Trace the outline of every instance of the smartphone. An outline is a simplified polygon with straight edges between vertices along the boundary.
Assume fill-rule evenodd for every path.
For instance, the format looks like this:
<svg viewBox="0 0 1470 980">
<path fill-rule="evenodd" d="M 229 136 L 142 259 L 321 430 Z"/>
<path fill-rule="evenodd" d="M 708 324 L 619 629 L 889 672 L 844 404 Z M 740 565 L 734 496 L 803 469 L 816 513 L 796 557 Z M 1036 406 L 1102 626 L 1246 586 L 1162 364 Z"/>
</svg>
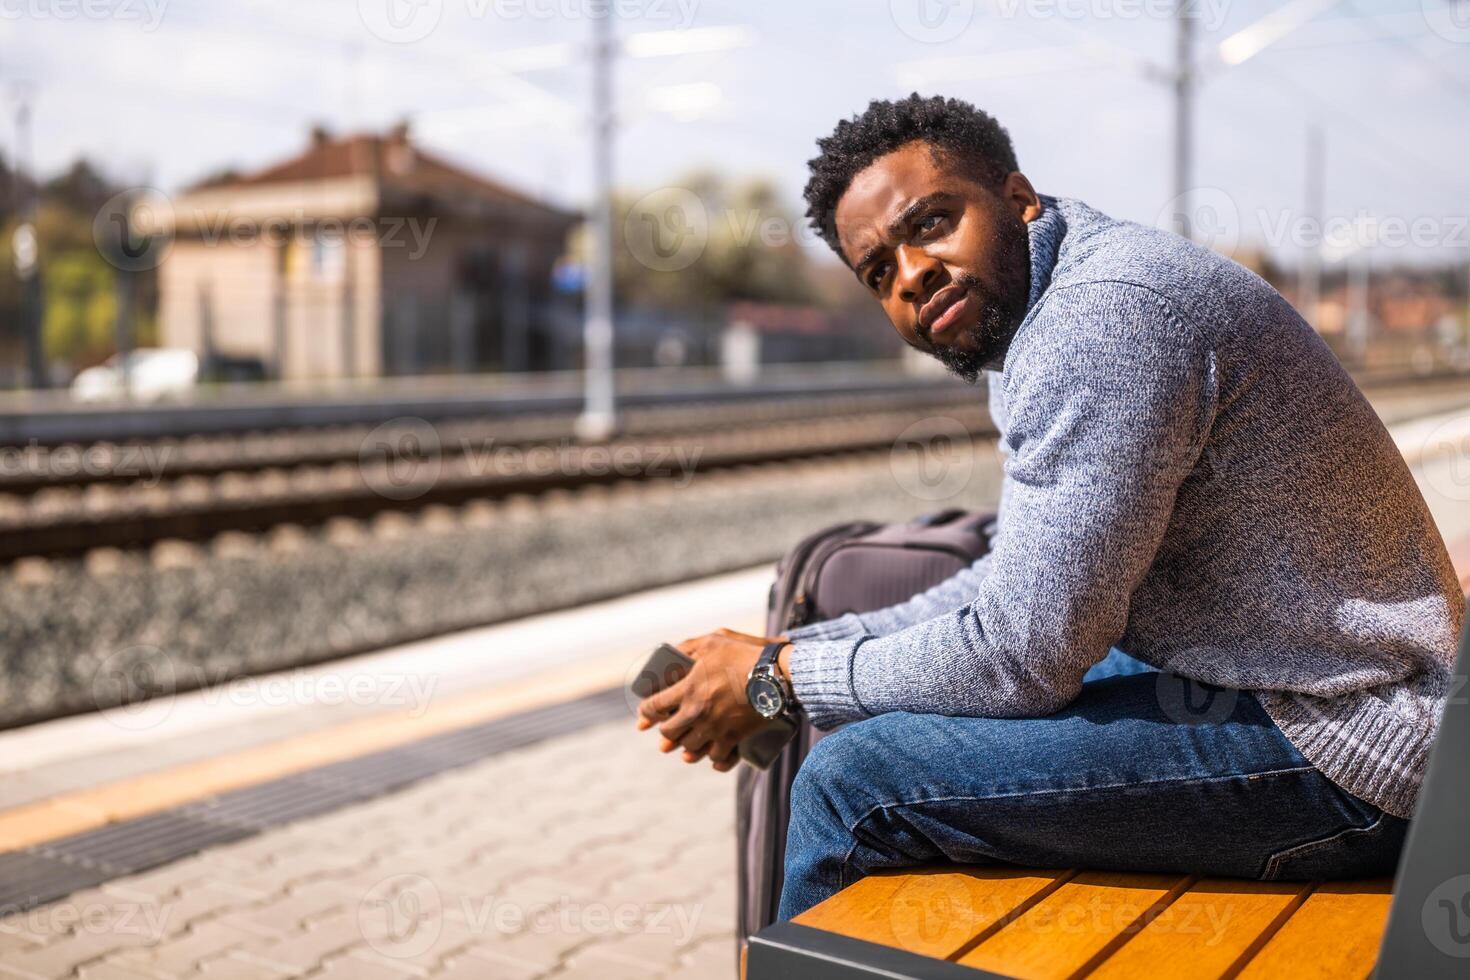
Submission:
<svg viewBox="0 0 1470 980">
<path fill-rule="evenodd" d="M 629 692 L 638 699 L 642 700 L 680 680 L 693 665 L 693 660 L 671 644 L 663 643 L 658 646 L 645 664 L 628 685 Z"/>
<path fill-rule="evenodd" d="M 671 644 L 663 643 L 658 646 L 640 671 L 628 684 L 628 692 L 637 699 L 641 700 L 681 679 L 693 665 L 694 661 Z M 768 768 L 797 731 L 795 723 L 787 719 L 779 718 L 768 721 L 765 726 L 740 742 L 738 752 L 742 760 L 760 769 Z"/>
</svg>

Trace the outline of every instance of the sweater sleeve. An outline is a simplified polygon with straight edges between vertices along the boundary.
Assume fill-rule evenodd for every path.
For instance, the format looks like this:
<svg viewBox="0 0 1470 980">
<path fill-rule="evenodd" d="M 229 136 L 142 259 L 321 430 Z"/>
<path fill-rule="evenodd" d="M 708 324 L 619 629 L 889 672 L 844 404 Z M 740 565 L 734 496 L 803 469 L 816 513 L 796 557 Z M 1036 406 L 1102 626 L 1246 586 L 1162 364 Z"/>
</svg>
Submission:
<svg viewBox="0 0 1470 980">
<path fill-rule="evenodd" d="M 836 618 L 789 629 L 785 633 L 792 641 L 844 639 L 863 635 L 884 636 L 962 607 L 977 595 L 979 583 L 991 570 L 991 555 L 999 530 L 1009 478 L 1003 477 L 999 504 L 987 552 L 970 565 L 941 582 L 907 600 L 879 609 L 856 614 L 848 613 Z M 1000 439 L 998 445 L 1003 461 L 1006 453 L 1004 437 L 1006 416 L 1001 374 L 987 370 L 987 396 L 991 418 Z"/>
<path fill-rule="evenodd" d="M 976 595 L 979 583 L 990 572 L 991 560 L 989 553 L 927 590 L 901 602 L 882 609 L 861 613 L 848 613 L 836 618 L 789 629 L 785 635 L 792 641 L 844 639 L 863 635 L 884 636 L 962 607 Z"/>
<path fill-rule="evenodd" d="M 1149 568 L 1168 524 L 1176 492 L 1201 452 L 1215 411 L 1214 355 L 1196 331 L 1173 315 L 1163 299 L 1143 286 L 1112 282 L 1079 285 L 1051 291 L 1021 327 L 1008 360 L 1005 383 L 1008 414 L 1004 530 L 995 539 L 989 574 L 979 578 L 968 603 L 885 636 L 865 630 L 839 638 L 797 641 L 791 653 L 792 680 L 798 700 L 819 729 L 889 711 L 1004 717 L 1044 715 L 1058 710 L 1075 698 L 1086 670 L 1104 656 L 1126 627 L 1130 596 Z"/>
</svg>

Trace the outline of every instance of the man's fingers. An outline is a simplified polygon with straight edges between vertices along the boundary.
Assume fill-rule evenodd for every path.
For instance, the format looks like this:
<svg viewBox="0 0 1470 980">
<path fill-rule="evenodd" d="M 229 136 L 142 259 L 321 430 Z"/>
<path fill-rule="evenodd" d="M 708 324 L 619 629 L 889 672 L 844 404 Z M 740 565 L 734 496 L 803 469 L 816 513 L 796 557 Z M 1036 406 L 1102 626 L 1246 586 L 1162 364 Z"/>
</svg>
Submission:
<svg viewBox="0 0 1470 980">
<path fill-rule="evenodd" d="M 664 738 L 672 742 L 682 744 L 685 736 L 698 719 L 702 713 L 702 706 L 685 701 L 674 715 L 660 726 L 659 731 Z"/>
<path fill-rule="evenodd" d="M 687 763 L 695 763 L 703 759 L 712 744 L 709 740 L 700 739 L 692 746 L 686 745 L 683 755 L 683 760 Z"/>
<path fill-rule="evenodd" d="M 738 749 L 738 744 L 724 743 L 717 742 L 712 746 L 708 756 L 716 771 L 725 772 L 733 769 L 739 762 Z"/>
<path fill-rule="evenodd" d="M 677 710 L 684 693 L 684 679 L 681 680 L 643 699 L 639 704 L 638 713 L 641 718 L 653 722 L 659 722 Z"/>
</svg>

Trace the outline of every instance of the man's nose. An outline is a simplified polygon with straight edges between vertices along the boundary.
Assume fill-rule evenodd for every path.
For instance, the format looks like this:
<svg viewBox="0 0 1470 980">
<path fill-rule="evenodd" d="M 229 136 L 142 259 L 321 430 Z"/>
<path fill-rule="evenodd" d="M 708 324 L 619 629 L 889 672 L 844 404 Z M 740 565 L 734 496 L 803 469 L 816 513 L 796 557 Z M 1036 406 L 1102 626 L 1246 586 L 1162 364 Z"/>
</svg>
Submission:
<svg viewBox="0 0 1470 980">
<path fill-rule="evenodd" d="M 898 294 L 903 302 L 912 303 L 927 297 L 932 290 L 940 272 L 940 264 L 928 256 L 921 250 L 901 245 L 896 251 L 897 280 Z"/>
</svg>

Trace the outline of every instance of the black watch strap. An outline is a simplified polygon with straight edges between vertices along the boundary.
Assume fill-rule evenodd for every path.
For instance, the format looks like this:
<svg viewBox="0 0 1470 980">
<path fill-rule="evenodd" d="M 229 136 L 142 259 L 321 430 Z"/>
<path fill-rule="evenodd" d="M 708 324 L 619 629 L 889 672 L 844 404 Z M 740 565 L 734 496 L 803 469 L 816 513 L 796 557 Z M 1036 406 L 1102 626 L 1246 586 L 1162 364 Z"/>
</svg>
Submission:
<svg viewBox="0 0 1470 980">
<path fill-rule="evenodd" d="M 792 641 L 783 640 L 767 644 L 762 650 L 755 665 L 756 669 L 766 666 L 774 665 L 779 657 L 780 650 Z"/>
</svg>

